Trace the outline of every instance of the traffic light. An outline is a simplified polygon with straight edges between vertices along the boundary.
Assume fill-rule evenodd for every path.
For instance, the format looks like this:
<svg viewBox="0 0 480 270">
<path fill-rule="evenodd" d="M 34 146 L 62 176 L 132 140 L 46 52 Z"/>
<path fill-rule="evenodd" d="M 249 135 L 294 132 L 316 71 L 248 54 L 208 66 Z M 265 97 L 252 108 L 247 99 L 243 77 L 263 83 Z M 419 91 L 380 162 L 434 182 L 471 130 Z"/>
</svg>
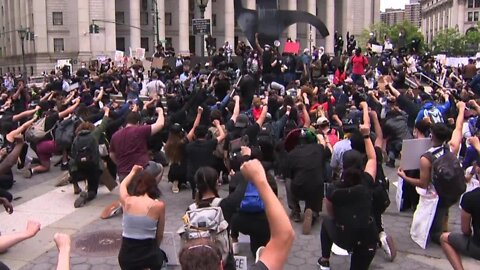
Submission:
<svg viewBox="0 0 480 270">
<path fill-rule="evenodd" d="M 90 24 L 89 29 L 90 34 L 98 34 L 99 32 L 99 26 L 96 24 Z"/>
</svg>

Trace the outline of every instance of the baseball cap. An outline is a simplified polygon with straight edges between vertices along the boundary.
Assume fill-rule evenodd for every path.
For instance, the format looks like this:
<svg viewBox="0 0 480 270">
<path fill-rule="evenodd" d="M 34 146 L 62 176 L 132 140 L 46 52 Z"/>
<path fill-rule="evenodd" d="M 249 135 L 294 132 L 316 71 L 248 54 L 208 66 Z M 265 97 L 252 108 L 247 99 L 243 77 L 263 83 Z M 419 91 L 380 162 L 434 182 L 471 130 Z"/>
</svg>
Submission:
<svg viewBox="0 0 480 270">
<path fill-rule="evenodd" d="M 248 126 L 249 120 L 248 116 L 244 114 L 240 114 L 237 118 L 235 123 L 235 127 L 240 128 L 244 128 Z"/>
<path fill-rule="evenodd" d="M 329 120 L 324 116 L 320 117 L 319 117 L 316 122 L 317 125 L 328 124 L 329 124 Z"/>
</svg>

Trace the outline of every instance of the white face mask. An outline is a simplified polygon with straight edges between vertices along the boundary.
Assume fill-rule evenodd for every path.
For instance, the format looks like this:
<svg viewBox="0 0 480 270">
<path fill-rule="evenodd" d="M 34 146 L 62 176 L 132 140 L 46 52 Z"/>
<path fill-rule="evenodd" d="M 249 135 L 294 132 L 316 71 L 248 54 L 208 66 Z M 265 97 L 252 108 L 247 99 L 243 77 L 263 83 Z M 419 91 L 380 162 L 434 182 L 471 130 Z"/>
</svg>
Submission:
<svg viewBox="0 0 480 270">
<path fill-rule="evenodd" d="M 254 54 L 254 58 L 257 58 L 259 56 L 256 54 Z"/>
</svg>

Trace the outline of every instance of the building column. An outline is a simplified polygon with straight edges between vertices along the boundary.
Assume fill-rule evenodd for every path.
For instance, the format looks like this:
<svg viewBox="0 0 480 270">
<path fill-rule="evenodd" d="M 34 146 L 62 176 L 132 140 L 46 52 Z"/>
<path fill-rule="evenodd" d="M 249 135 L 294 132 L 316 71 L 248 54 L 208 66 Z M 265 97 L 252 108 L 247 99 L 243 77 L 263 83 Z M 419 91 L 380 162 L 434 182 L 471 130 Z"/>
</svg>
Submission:
<svg viewBox="0 0 480 270">
<path fill-rule="evenodd" d="M 46 16 L 34 16 L 32 25 L 33 24 L 35 35 L 36 35 L 35 40 L 35 51 L 38 55 L 38 53 L 48 53 L 48 49 L 47 26 L 47 20 Z M 39 14 L 46 14 L 47 10 L 46 5 L 46 0 L 36 0 L 32 1 L 33 7 L 32 7 L 35 12 Z"/>
<path fill-rule="evenodd" d="M 307 39 L 310 47 L 309 48 L 311 51 L 313 46 L 316 46 L 316 35 L 317 29 L 312 26 L 308 24 L 307 27 L 307 33 L 308 38 Z M 308 0 L 308 12 L 316 16 L 316 0 Z"/>
<path fill-rule="evenodd" d="M 353 10 L 354 0 L 346 0 L 344 1 L 343 2 L 343 15 L 342 13 L 343 21 L 343 33 L 345 36 L 347 32 L 353 33 L 354 10 L 354 8 Z"/>
<path fill-rule="evenodd" d="M 113 58 L 117 47 L 116 46 L 116 25 L 112 23 L 106 23 L 104 24 L 105 28 L 105 53 Z M 115 21 L 115 13 L 116 7 L 115 0 L 104 0 L 105 8 L 105 20 L 110 21 Z"/>
<path fill-rule="evenodd" d="M 158 29 L 159 39 L 161 42 L 165 41 L 166 37 L 165 30 L 166 32 L 165 19 L 165 1 L 163 0 L 156 0 L 157 4 L 158 22 Z"/>
<path fill-rule="evenodd" d="M 223 41 L 228 41 L 230 45 L 231 45 L 233 49 L 236 44 L 235 43 L 235 22 L 234 9 L 234 5 L 233 0 L 225 0 L 225 26 L 224 24 L 225 30 L 225 40 Z"/>
<path fill-rule="evenodd" d="M 465 0 L 458 0 L 458 21 L 457 21 L 459 32 L 463 34 L 465 33 L 464 25 L 465 23 Z"/>
<path fill-rule="evenodd" d="M 334 45 L 335 39 L 334 41 L 335 25 L 335 0 L 327 0 L 326 3 L 326 25 L 329 32 L 329 36 L 326 37 L 325 51 L 329 54 L 333 54 L 334 52 Z"/>
<path fill-rule="evenodd" d="M 374 6 L 373 10 L 374 14 L 373 15 L 373 23 L 375 24 L 381 21 L 380 16 L 380 0 L 374 0 Z"/>
<path fill-rule="evenodd" d="M 130 25 L 134 27 L 130 27 L 130 47 L 132 50 L 136 50 L 136 49 L 141 47 L 141 43 L 140 16 L 140 0 L 130 0 L 129 3 Z"/>
<path fill-rule="evenodd" d="M 213 18 L 212 3 L 214 1 L 210 0 L 207 5 L 206 9 L 205 10 L 204 18 L 210 20 L 210 28 L 212 36 L 213 36 L 213 27 L 212 16 Z M 206 42 L 203 42 L 205 55 L 208 55 L 207 46 Z M 201 38 L 205 39 L 207 36 L 202 36 Z"/>
<path fill-rule="evenodd" d="M 178 0 L 179 6 L 179 49 L 178 53 L 181 55 L 188 55 L 190 54 L 189 47 L 189 4 L 188 0 Z"/>
<path fill-rule="evenodd" d="M 293 24 L 288 27 L 288 34 L 287 36 L 291 38 L 294 42 L 297 38 L 297 24 Z M 292 10 L 291 11 L 297 10 L 297 0 L 288 0 L 288 10 Z"/>
<path fill-rule="evenodd" d="M 450 20 L 450 26 L 451 28 L 455 28 L 458 24 L 458 4 L 459 0 L 453 0 L 451 8 L 450 7 L 451 12 L 449 20 Z"/>
<path fill-rule="evenodd" d="M 366 29 L 370 29 L 370 25 L 372 24 L 372 6 L 374 0 L 365 0 L 364 9 L 364 28 Z"/>
<path fill-rule="evenodd" d="M 90 18 L 89 14 L 90 10 L 89 7 L 89 3 L 85 4 L 85 1 L 81 0 L 77 0 L 78 24 L 78 43 L 79 61 L 87 61 L 91 51 L 91 44 L 89 32 Z M 68 42 L 67 40 L 65 46 L 67 47 Z"/>
<path fill-rule="evenodd" d="M 256 0 L 243 0 L 242 2 L 243 6 L 247 9 L 254 10 L 256 10 Z M 255 44 L 250 44 L 247 38 L 248 37 L 242 37 L 242 39 L 245 44 L 249 45 L 253 48 L 255 48 Z M 236 44 L 235 45 L 236 47 Z"/>
</svg>

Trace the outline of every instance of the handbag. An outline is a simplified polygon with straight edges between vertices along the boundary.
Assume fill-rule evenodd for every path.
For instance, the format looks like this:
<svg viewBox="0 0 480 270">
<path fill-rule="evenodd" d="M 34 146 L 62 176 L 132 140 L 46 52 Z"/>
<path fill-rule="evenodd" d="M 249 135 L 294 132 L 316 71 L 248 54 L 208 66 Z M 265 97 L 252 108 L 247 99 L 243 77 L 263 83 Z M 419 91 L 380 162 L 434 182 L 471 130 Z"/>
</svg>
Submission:
<svg viewBox="0 0 480 270">
<path fill-rule="evenodd" d="M 432 184 L 426 189 L 421 189 L 417 187 L 417 192 L 420 195 L 419 202 L 415 211 L 413 217 L 410 233 L 412 240 L 416 243 L 423 249 L 425 249 L 427 244 L 430 229 L 434 219 L 439 198 Z"/>
</svg>

